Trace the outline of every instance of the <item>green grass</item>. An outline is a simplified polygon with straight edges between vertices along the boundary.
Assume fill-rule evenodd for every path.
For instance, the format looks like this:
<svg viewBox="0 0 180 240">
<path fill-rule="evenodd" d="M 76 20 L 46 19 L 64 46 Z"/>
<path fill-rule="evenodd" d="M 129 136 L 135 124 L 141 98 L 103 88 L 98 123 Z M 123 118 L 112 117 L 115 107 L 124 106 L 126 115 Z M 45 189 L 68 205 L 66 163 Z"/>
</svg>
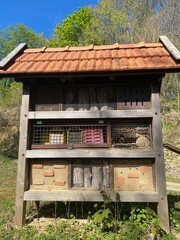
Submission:
<svg viewBox="0 0 180 240">
<path fill-rule="evenodd" d="M 24 227 L 20 229 L 15 228 L 13 224 L 15 197 L 15 189 L 17 169 L 17 160 L 9 159 L 0 156 L 0 235 L 0 239 L 7 240 L 30 240 L 44 240 L 49 239 L 53 240 L 58 239 L 90 239 L 88 240 L 95 239 L 112 240 L 121 239 L 126 240 L 150 239 L 145 235 L 152 231 L 153 234 L 159 231 L 158 229 L 158 225 L 154 225 L 155 215 L 146 217 L 147 211 L 139 211 L 137 215 L 130 218 L 125 214 L 117 221 L 115 220 L 113 211 L 115 204 L 111 206 L 110 211 L 104 211 L 104 206 L 98 205 L 103 209 L 96 214 L 96 225 L 93 221 L 92 218 L 83 225 L 77 221 L 78 214 L 82 214 L 82 207 L 81 203 L 76 204 L 71 204 L 71 208 L 69 213 L 69 203 L 57 203 L 57 207 L 55 203 L 44 203 L 39 212 L 38 217 L 51 217 L 52 221 L 42 227 L 37 225 L 33 226 L 28 224 Z M 177 226 L 175 231 L 180 231 L 180 210 L 174 210 L 174 203 L 179 200 L 180 196 L 170 193 L 168 197 L 171 210 L 171 219 L 173 224 Z M 27 210 L 27 216 L 30 221 L 37 217 L 37 213 L 31 202 L 29 202 Z M 166 235 L 158 239 L 171 240 L 176 239 L 171 235 Z M 90 204 L 91 214 L 92 215 L 100 209 L 98 208 L 94 208 L 94 204 Z M 86 214 L 87 206 L 84 202 L 83 209 L 84 218 L 88 217 Z M 128 209 L 127 205 L 122 203 L 120 210 Z M 67 220 L 63 220 L 62 217 L 68 218 L 69 215 L 71 219 Z M 155 226 L 148 230 L 150 225 Z M 140 205 L 134 204 L 135 208 Z M 129 220 L 125 222 L 124 218 Z M 113 215 L 110 214 L 112 209 Z M 131 209 L 132 209 L 133 205 L 130 205 Z M 137 224 L 133 224 L 135 220 Z M 139 236 L 146 236 L 143 238 Z M 60 215 L 61 219 L 58 218 Z M 55 209 L 57 210 L 55 214 Z M 110 225 L 108 221 L 110 221 Z"/>
<path fill-rule="evenodd" d="M 0 222 L 7 222 L 11 220 L 14 212 L 15 192 L 16 183 L 17 165 L 17 160 L 9 159 L 8 159 L 1 157 L 0 160 L 0 206 Z"/>
<path fill-rule="evenodd" d="M 167 182 L 180 183 L 180 178 L 178 178 L 166 177 L 166 180 Z M 180 192 L 180 189 L 179 190 Z"/>
</svg>

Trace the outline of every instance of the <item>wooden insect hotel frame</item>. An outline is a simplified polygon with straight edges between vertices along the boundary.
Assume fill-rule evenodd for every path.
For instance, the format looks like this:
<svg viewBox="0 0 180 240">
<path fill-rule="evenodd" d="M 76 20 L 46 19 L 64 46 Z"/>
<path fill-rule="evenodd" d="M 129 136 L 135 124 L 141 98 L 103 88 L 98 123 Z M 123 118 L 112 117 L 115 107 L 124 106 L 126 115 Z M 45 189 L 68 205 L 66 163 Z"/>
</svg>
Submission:
<svg viewBox="0 0 180 240">
<path fill-rule="evenodd" d="M 105 46 L 95 46 L 52 48 L 28 49 L 25 44 L 21 44 L 4 59 L 0 63 L 0 77 L 11 77 L 23 83 L 23 89 L 20 126 L 20 134 L 16 202 L 15 224 L 21 226 L 25 223 L 26 201 L 103 201 L 102 188 L 111 201 L 130 202 L 152 202 L 157 203 L 158 213 L 163 228 L 167 231 L 169 230 L 169 218 L 167 200 L 165 172 L 163 152 L 160 105 L 159 97 L 161 81 L 165 73 L 178 72 L 180 68 L 180 54 L 167 37 L 161 35 L 159 43 L 117 44 Z"/>
</svg>

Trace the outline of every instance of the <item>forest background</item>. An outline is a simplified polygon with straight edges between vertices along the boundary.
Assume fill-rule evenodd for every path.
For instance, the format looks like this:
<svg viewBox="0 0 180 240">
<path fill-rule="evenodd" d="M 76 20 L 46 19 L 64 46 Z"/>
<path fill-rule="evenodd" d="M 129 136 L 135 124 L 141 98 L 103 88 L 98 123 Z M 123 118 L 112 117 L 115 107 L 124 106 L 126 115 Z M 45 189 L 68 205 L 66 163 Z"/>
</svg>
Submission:
<svg viewBox="0 0 180 240">
<path fill-rule="evenodd" d="M 0 30 L 0 60 L 13 50 L 19 43 L 26 42 L 29 48 L 36 48 L 44 46 L 55 47 L 88 45 L 90 44 L 99 45 L 119 43 L 158 42 L 160 35 L 166 35 L 179 50 L 180 48 L 180 22 L 179 18 L 180 14 L 180 1 L 178 0 L 112 0 L 100 0 L 96 6 L 80 8 L 75 12 L 70 15 L 55 27 L 53 31 L 53 37 L 45 38 L 43 34 L 38 34 L 23 24 L 11 25 L 6 28 Z M 22 88 L 21 83 L 17 83 L 10 79 L 5 78 L 0 80 L 0 154 L 5 156 L 17 158 L 19 135 L 19 120 L 21 100 L 21 94 Z M 180 143 L 178 139 L 180 106 L 180 83 L 179 78 L 180 74 L 167 74 L 162 83 L 161 94 L 162 117 L 163 121 L 164 141 L 167 139 L 178 146 Z"/>
</svg>

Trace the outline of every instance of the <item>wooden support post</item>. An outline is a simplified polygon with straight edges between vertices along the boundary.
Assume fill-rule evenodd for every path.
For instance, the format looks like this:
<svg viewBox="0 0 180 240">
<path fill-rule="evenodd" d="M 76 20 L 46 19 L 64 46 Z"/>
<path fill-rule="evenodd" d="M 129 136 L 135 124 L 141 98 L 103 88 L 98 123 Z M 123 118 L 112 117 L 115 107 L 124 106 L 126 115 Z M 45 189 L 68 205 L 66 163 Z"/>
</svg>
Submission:
<svg viewBox="0 0 180 240">
<path fill-rule="evenodd" d="M 24 85 L 23 88 L 22 103 L 21 107 L 20 128 L 19 152 L 18 157 L 18 172 L 17 179 L 16 196 L 15 217 L 15 225 L 16 225 L 20 227 L 25 223 L 25 221 L 26 201 L 24 201 L 24 191 L 26 190 L 27 186 L 27 172 L 26 155 L 27 141 L 28 135 L 27 137 L 28 131 L 28 121 L 29 101 L 29 86 Z"/>
<path fill-rule="evenodd" d="M 155 164 L 156 188 L 158 193 L 158 215 L 160 220 L 161 226 L 166 232 L 170 232 L 169 219 L 169 215 L 167 197 L 166 186 L 165 167 L 163 150 L 162 131 L 161 123 L 160 102 L 159 92 L 158 79 L 156 80 L 158 81 L 153 81 L 152 84 L 152 105 L 153 117 L 152 124 L 153 144 L 153 150 L 156 151 L 157 157 L 156 155 Z"/>
</svg>

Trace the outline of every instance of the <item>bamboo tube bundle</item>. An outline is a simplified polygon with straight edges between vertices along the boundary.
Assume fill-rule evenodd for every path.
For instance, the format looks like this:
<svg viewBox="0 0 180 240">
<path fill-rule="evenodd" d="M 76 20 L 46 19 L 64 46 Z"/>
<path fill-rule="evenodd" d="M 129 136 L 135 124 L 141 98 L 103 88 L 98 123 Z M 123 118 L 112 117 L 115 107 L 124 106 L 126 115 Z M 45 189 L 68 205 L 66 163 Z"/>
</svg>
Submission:
<svg viewBox="0 0 180 240">
<path fill-rule="evenodd" d="M 98 166 L 93 166 L 92 169 L 92 187 L 97 188 L 101 187 L 103 184 L 103 178 L 102 167 Z"/>
<path fill-rule="evenodd" d="M 84 169 L 84 187 L 88 188 L 92 187 L 91 186 L 92 175 L 90 166 L 86 166 Z"/>
<path fill-rule="evenodd" d="M 83 165 L 81 164 L 76 164 L 74 168 L 73 169 L 73 186 L 78 187 L 83 187 L 84 185 L 84 178 L 83 169 Z"/>
</svg>

